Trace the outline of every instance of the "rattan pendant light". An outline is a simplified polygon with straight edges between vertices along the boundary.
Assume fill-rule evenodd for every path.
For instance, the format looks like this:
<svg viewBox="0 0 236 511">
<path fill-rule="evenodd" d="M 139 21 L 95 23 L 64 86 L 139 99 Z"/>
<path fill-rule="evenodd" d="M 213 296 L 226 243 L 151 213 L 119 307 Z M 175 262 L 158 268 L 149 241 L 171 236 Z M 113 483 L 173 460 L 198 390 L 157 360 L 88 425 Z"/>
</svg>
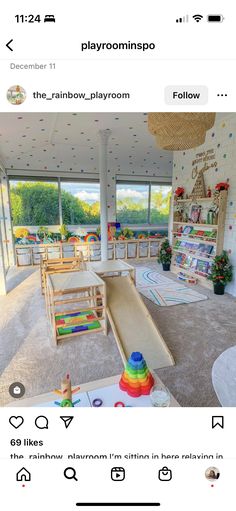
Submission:
<svg viewBox="0 0 236 511">
<path fill-rule="evenodd" d="M 206 131 L 213 127 L 215 120 L 215 113 L 188 113 L 148 113 L 148 128 L 151 134 L 155 136 L 158 147 L 168 150 L 183 150 L 188 149 L 202 145 L 205 141 Z"/>
</svg>

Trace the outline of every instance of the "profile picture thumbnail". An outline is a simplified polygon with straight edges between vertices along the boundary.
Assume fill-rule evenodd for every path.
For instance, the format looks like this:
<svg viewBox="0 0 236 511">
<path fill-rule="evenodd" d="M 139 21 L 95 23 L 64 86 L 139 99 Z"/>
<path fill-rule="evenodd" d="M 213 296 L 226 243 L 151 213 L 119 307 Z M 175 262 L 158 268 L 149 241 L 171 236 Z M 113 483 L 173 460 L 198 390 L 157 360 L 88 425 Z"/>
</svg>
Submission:
<svg viewBox="0 0 236 511">
<path fill-rule="evenodd" d="M 219 479 L 220 475 L 220 471 L 215 467 L 209 467 L 205 472 L 205 476 L 207 480 L 212 481 Z"/>
<path fill-rule="evenodd" d="M 22 86 L 18 85 L 14 85 L 9 88 L 7 92 L 7 98 L 9 102 L 13 105 L 20 105 L 25 101 L 26 97 L 26 92 L 24 88 Z"/>
</svg>

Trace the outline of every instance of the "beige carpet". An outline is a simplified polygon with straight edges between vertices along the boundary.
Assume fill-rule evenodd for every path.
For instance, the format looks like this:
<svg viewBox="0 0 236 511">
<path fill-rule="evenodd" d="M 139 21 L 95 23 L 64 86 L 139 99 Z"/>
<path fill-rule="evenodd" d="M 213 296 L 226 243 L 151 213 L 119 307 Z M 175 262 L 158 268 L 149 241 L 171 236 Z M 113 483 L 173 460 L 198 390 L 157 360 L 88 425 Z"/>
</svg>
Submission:
<svg viewBox="0 0 236 511">
<path fill-rule="evenodd" d="M 39 272 L 31 269 L 18 269 L 10 274 L 10 293 L 5 297 L 0 297 L 0 405 L 12 401 L 7 390 L 12 381 L 22 381 L 26 387 L 26 397 L 49 391 L 58 385 L 65 372 L 71 372 L 72 383 L 76 384 L 121 373 L 123 366 L 113 335 L 109 333 L 108 338 L 101 334 L 81 336 L 78 341 L 74 339 L 55 347 L 50 343 L 45 318 L 44 300 L 40 293 Z M 197 285 L 194 289 L 208 295 L 209 299 L 203 302 L 179 305 L 178 307 L 158 307 L 144 297 L 145 303 L 160 331 L 177 364 L 157 371 L 159 375 L 182 406 L 218 406 L 218 402 L 211 383 L 211 370 L 214 362 L 221 352 L 235 344 L 236 318 L 235 311 L 236 299 L 229 296 L 217 296 Z M 156 262 L 145 262 L 145 266 L 161 271 Z M 168 278 L 175 280 L 174 276 L 168 273 Z"/>
<path fill-rule="evenodd" d="M 57 347 L 50 341 L 49 332 L 46 321 L 44 299 L 41 295 L 40 288 L 39 271 L 37 270 L 10 292 L 8 296 L 0 298 L 0 306 L 1 310 L 0 321 L 0 405 L 13 401 L 8 392 L 9 385 L 15 381 L 20 381 L 26 386 L 25 398 L 50 391 L 59 386 L 63 375 L 70 373 L 73 384 L 82 383 L 118 374 L 122 371 L 123 365 L 112 332 L 107 337 L 99 333 L 71 339 L 61 344 Z"/>
</svg>

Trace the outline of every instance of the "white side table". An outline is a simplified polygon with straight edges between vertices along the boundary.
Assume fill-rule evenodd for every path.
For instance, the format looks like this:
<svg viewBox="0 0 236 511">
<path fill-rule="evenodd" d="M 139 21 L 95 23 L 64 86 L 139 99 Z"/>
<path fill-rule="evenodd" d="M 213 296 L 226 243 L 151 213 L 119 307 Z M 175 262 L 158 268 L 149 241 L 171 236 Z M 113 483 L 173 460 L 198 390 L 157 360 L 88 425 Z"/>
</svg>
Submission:
<svg viewBox="0 0 236 511">
<path fill-rule="evenodd" d="M 213 365 L 212 370 L 212 381 L 215 392 L 219 401 L 222 406 L 227 407 L 232 407 L 236 406 L 236 346 L 233 346 L 222 353 L 216 360 Z"/>
</svg>

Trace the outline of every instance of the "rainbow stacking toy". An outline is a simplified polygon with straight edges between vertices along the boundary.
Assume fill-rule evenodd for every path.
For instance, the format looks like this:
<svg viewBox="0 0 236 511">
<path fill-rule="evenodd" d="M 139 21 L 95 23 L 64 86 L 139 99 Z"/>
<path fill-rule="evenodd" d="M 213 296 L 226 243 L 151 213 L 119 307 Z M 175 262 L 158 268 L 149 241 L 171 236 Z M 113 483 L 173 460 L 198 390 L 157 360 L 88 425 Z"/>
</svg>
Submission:
<svg viewBox="0 0 236 511">
<path fill-rule="evenodd" d="M 154 384 L 154 379 L 147 366 L 142 354 L 139 352 L 133 352 L 130 357 L 126 366 L 125 370 L 122 375 L 119 383 L 120 389 L 127 392 L 129 396 L 134 397 L 139 397 L 142 395 L 149 395 L 152 387 Z"/>
</svg>

